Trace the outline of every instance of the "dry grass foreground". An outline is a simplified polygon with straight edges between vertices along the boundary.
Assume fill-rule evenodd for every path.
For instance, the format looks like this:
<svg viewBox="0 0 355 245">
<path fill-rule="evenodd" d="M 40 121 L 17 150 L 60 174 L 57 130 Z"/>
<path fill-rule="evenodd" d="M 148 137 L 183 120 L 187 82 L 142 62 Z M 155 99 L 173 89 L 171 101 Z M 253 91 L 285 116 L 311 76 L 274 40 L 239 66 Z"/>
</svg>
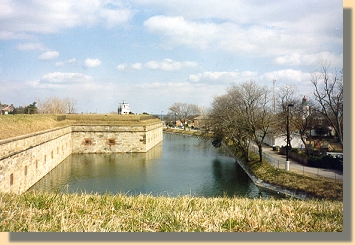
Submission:
<svg viewBox="0 0 355 245">
<path fill-rule="evenodd" d="M 111 195 L 52 193 L 43 193 L 29 192 L 21 195 L 7 194 L 0 194 L 0 231 L 9 232 L 95 232 L 343 232 L 343 203 L 338 201 L 319 201 L 311 200 L 303 201 L 291 199 L 276 200 L 272 199 L 224 198 L 200 198 L 185 196 L 175 198 L 169 197 L 155 197 L 148 195 L 128 196 L 119 194 Z"/>
</svg>

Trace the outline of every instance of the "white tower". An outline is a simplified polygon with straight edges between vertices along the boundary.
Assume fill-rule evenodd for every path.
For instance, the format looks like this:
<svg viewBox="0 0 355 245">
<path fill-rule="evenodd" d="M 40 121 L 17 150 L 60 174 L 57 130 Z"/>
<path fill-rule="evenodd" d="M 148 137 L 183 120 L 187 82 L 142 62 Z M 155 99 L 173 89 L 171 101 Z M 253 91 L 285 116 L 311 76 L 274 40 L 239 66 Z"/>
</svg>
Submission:
<svg viewBox="0 0 355 245">
<path fill-rule="evenodd" d="M 126 114 L 130 114 L 131 110 L 130 112 L 130 108 L 129 104 L 123 102 L 122 104 L 121 102 L 118 108 L 118 114 L 124 115 Z"/>
<path fill-rule="evenodd" d="M 305 96 L 304 97 L 302 100 L 302 118 L 303 120 L 307 118 L 309 115 L 309 108 L 307 100 Z"/>
</svg>

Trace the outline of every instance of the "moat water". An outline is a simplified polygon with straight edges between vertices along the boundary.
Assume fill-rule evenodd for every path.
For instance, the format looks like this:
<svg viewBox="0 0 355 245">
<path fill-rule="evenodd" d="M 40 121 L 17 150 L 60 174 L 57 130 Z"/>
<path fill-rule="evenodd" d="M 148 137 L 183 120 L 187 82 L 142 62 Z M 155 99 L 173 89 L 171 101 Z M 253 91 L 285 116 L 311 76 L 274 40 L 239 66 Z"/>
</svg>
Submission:
<svg viewBox="0 0 355 245">
<path fill-rule="evenodd" d="M 227 156 L 223 150 L 214 148 L 211 143 L 195 137 L 171 134 L 164 134 L 162 142 L 146 153 L 85 154 L 72 154 L 31 188 L 31 190 L 50 192 L 56 191 L 68 193 L 97 193 L 101 194 L 108 193 L 112 194 L 123 193 L 128 195 L 149 194 L 155 196 L 170 196 L 174 197 L 186 195 L 201 197 L 219 197 L 226 196 L 231 197 L 235 196 L 251 198 L 260 198 L 277 197 L 274 193 L 259 189 L 232 157 Z"/>
</svg>

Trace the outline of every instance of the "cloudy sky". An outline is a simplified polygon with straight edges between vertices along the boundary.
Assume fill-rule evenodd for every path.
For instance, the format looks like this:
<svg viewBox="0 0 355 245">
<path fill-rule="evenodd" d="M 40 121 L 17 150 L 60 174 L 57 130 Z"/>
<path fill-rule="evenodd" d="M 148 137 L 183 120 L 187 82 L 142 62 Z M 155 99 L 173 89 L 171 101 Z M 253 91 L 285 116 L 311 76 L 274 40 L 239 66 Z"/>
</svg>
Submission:
<svg viewBox="0 0 355 245">
<path fill-rule="evenodd" d="M 272 0 L 268 1 L 244 0 L 126 0 L 88 0 L 82 1 L 60 0 L 0 0 L 0 102 L 20 106 L 55 96 L 61 98 L 71 97 L 77 99 L 77 112 L 89 112 L 108 113 L 117 110 L 118 104 L 124 101 L 130 104 L 133 113 L 167 113 L 169 106 L 176 102 L 191 103 L 206 107 L 210 106 L 214 96 L 223 95 L 230 84 L 252 80 L 271 87 L 275 78 L 275 91 L 284 86 L 295 86 L 303 97 L 312 93 L 311 75 L 319 68 L 319 60 L 329 60 L 334 68 L 343 69 L 343 4 L 341 0 Z"/>
</svg>

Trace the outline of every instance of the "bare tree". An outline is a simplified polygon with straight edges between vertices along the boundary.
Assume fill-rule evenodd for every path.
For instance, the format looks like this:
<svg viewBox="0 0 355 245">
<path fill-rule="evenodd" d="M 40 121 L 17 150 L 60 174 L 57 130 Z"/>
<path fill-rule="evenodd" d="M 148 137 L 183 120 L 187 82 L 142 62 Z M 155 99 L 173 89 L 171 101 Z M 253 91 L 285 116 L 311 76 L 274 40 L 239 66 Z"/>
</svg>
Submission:
<svg viewBox="0 0 355 245">
<path fill-rule="evenodd" d="M 48 98 L 45 98 L 47 99 L 43 102 L 42 103 L 39 99 L 38 102 L 38 109 L 40 113 L 47 114 L 65 114 L 67 110 L 66 104 L 65 100 L 61 99 L 57 97 L 52 97 Z"/>
<path fill-rule="evenodd" d="M 304 96 L 304 97 L 301 101 L 297 101 L 295 104 L 295 108 L 291 122 L 291 125 L 299 132 L 300 136 L 301 139 L 305 147 L 305 151 L 307 156 L 311 156 L 310 155 L 309 149 L 307 145 L 307 140 L 311 135 L 311 131 L 313 123 L 314 120 L 317 114 L 318 113 L 314 110 L 309 109 L 314 107 L 314 103 L 313 102 L 309 100 Z"/>
<path fill-rule="evenodd" d="M 64 101 L 66 105 L 67 109 L 67 113 L 70 114 L 71 114 L 75 113 L 76 109 L 75 107 L 76 105 L 77 100 L 71 97 L 68 97 L 64 99 Z"/>
<path fill-rule="evenodd" d="M 299 98 L 296 98 L 297 90 L 295 87 L 291 86 L 284 86 L 279 89 L 277 99 L 277 112 L 275 116 L 275 122 L 273 130 L 273 133 L 278 133 L 285 137 L 286 139 L 287 133 L 287 123 L 286 125 L 287 118 L 289 111 L 289 105 L 295 105 L 299 102 Z M 293 124 L 291 122 L 291 131 L 293 131 L 293 127 L 292 129 Z M 291 142 L 293 140 L 291 140 L 290 141 L 289 143 L 291 147 Z M 290 139 L 291 139 L 292 139 L 292 135 L 290 135 Z M 286 140 L 285 143 L 287 143 Z"/>
<path fill-rule="evenodd" d="M 273 123 L 274 119 L 270 105 L 271 100 L 270 91 L 266 87 L 258 85 L 253 81 L 248 82 L 244 82 L 239 86 L 232 85 L 230 89 L 229 93 L 233 94 L 236 100 L 236 110 L 238 113 L 238 117 L 240 117 L 244 122 L 246 132 L 251 135 L 252 140 L 257 144 L 259 151 L 259 158 L 262 163 L 262 148 L 263 142 L 267 134 L 270 127 Z"/>
<path fill-rule="evenodd" d="M 334 129 L 337 135 L 339 141 L 342 146 L 343 144 L 343 82 L 341 77 L 339 77 L 338 72 L 332 74 L 328 72 L 330 66 L 330 62 L 321 61 L 321 71 L 314 74 L 311 81 L 314 86 L 314 98 L 318 105 L 315 109 L 327 120 Z"/>
<path fill-rule="evenodd" d="M 228 144 L 231 143 L 235 150 L 237 152 L 241 153 L 242 158 L 249 161 L 250 134 L 245 130 L 246 126 L 244 121 L 239 117 L 235 107 L 236 105 L 234 100 L 235 98 L 230 94 L 226 94 L 215 98 L 212 104 L 212 108 L 209 114 L 210 122 L 211 126 L 210 128 L 213 134 L 213 139 L 212 143 L 214 147 L 219 147 L 223 141 L 226 141 Z"/>
<path fill-rule="evenodd" d="M 213 130 L 217 141 L 227 137 L 242 154 L 246 161 L 250 160 L 248 152 L 250 142 L 253 141 L 257 144 L 259 151 L 259 158 L 262 162 L 262 145 L 270 127 L 274 121 L 274 116 L 271 109 L 270 102 L 270 91 L 265 87 L 258 85 L 253 81 L 245 82 L 240 85 L 232 84 L 227 90 L 227 94 L 223 96 L 215 98 L 213 103 L 210 117 L 214 119 L 214 126 Z"/>
<path fill-rule="evenodd" d="M 195 104 L 179 103 L 177 102 L 170 106 L 169 109 L 170 112 L 168 113 L 170 117 L 174 117 L 174 120 L 179 120 L 184 126 L 187 121 L 187 120 L 191 120 L 195 117 L 199 115 L 201 112 L 200 108 L 196 105 Z"/>
</svg>

